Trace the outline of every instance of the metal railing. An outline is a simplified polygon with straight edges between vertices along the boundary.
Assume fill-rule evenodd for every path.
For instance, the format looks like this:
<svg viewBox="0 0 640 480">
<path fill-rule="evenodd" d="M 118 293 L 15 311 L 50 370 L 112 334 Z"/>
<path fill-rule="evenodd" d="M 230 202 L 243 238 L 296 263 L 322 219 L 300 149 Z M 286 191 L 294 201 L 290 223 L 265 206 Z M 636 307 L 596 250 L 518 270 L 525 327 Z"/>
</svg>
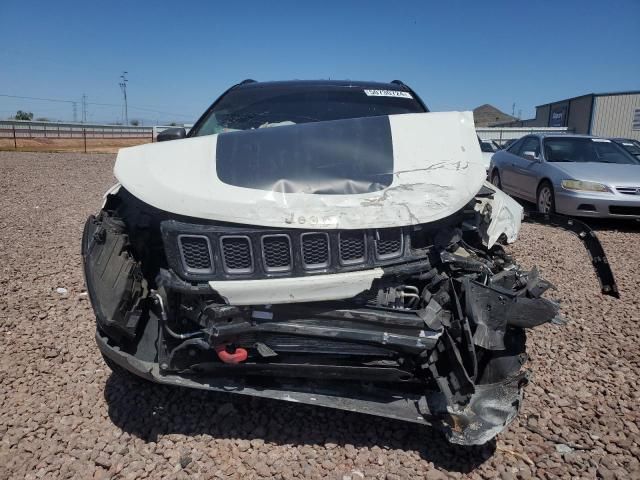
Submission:
<svg viewBox="0 0 640 480">
<path fill-rule="evenodd" d="M 81 138 L 85 137 L 90 138 L 152 138 L 153 131 L 153 127 L 126 126 L 120 125 L 92 124 L 35 121 L 8 120 L 0 120 L 0 138 Z"/>
<path fill-rule="evenodd" d="M 168 128 L 173 128 L 169 126 L 133 126 L 98 124 L 89 124 L 66 122 L 26 121 L 16 120 L 0 120 L 0 139 L 7 138 L 13 139 L 14 146 L 17 150 L 17 141 L 21 139 L 47 138 L 74 139 L 84 139 L 86 151 L 86 139 L 148 139 L 153 142 L 159 133 Z M 566 127 L 477 127 L 476 132 L 481 139 L 495 142 L 499 146 L 504 145 L 507 141 L 519 138 L 530 133 L 570 133 Z"/>
<path fill-rule="evenodd" d="M 158 133 L 168 128 L 173 128 L 168 126 L 134 126 L 61 122 L 35 121 L 7 120 L 0 120 L 0 139 L 12 139 L 14 148 L 18 150 L 18 141 L 32 139 L 72 139 L 83 140 L 85 153 L 87 149 L 87 140 L 106 139 L 146 139 L 152 142 L 156 141 Z"/>
<path fill-rule="evenodd" d="M 494 142 L 501 146 L 505 144 L 507 141 L 517 139 L 525 135 L 533 133 L 570 133 L 567 127 L 476 127 L 476 132 L 480 138 L 480 139 Z"/>
</svg>

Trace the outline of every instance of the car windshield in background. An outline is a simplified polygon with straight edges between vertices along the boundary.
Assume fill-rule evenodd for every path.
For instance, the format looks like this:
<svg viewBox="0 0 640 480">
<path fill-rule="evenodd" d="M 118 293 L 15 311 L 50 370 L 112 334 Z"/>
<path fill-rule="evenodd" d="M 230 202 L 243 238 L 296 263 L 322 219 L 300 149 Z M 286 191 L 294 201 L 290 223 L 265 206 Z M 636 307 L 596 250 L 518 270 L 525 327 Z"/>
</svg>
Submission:
<svg viewBox="0 0 640 480">
<path fill-rule="evenodd" d="M 544 153 L 547 162 L 575 162 L 586 163 L 591 162 L 625 164 L 640 164 L 640 162 L 622 148 L 613 142 L 605 139 L 566 137 L 563 138 L 557 137 L 544 138 Z"/>
<path fill-rule="evenodd" d="M 621 141 L 620 143 L 626 151 L 635 156 L 640 156 L 640 146 L 634 142 Z"/>
<path fill-rule="evenodd" d="M 375 116 L 426 112 L 421 104 L 408 92 L 397 90 L 377 90 L 360 87 L 309 86 L 295 88 L 275 86 L 262 88 L 239 88 L 231 91 L 222 98 L 194 134 L 200 136 L 239 130 L 245 130 L 303 123 Z"/>
</svg>

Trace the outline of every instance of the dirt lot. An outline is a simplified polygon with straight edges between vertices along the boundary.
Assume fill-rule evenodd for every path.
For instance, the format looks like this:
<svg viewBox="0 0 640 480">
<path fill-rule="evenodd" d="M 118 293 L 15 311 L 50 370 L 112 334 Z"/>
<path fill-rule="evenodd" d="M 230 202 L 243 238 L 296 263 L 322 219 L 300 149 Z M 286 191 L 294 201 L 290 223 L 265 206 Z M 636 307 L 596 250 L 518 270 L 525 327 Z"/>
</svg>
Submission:
<svg viewBox="0 0 640 480">
<path fill-rule="evenodd" d="M 18 138 L 15 145 L 13 138 L 0 138 L 0 151 L 16 151 L 16 143 L 17 145 L 17 151 L 32 152 L 84 152 L 84 140 L 80 138 L 69 139 L 65 138 Z M 141 144 L 150 142 L 150 138 L 87 138 L 86 143 L 88 153 L 117 153 L 119 148 Z"/>
<path fill-rule="evenodd" d="M 82 225 L 87 215 L 99 207 L 102 192 L 112 183 L 113 155 L 52 154 L 0 152 L 0 478 L 326 478 L 337 479 L 464 478 L 640 478 L 639 382 L 640 320 L 639 228 L 634 225 L 598 224 L 598 232 L 619 282 L 621 301 L 601 296 L 587 256 L 576 238 L 548 227 L 525 225 L 512 251 L 524 266 L 538 265 L 544 275 L 559 287 L 552 295 L 561 301 L 568 326 L 546 325 L 529 333 L 530 365 L 534 373 L 520 417 L 496 442 L 480 448 L 457 449 L 428 429 L 388 420 L 304 406 L 177 389 L 135 382 L 111 373 L 105 366 L 94 343 L 94 318 L 84 290 L 79 254 Z"/>
</svg>

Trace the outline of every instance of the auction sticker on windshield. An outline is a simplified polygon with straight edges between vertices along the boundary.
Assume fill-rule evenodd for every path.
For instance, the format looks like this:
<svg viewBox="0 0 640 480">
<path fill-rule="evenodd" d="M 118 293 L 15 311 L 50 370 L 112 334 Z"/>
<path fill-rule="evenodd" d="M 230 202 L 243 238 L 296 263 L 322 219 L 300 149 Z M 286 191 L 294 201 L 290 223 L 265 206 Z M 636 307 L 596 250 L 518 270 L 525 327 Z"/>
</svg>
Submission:
<svg viewBox="0 0 640 480">
<path fill-rule="evenodd" d="M 387 90 L 369 89 L 365 89 L 364 91 L 367 96 L 390 97 L 396 97 L 412 99 L 413 98 L 410 93 L 402 91 Z"/>
</svg>

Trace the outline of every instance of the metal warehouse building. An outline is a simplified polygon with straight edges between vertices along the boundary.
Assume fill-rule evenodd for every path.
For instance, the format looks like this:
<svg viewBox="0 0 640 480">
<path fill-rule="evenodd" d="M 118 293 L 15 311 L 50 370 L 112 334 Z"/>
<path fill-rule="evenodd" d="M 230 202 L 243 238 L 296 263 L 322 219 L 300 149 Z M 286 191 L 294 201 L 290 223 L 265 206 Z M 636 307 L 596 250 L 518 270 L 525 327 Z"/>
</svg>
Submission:
<svg viewBox="0 0 640 480">
<path fill-rule="evenodd" d="M 510 122 L 508 126 L 545 127 L 566 127 L 574 133 L 595 135 L 599 136 L 631 138 L 640 140 L 640 91 L 629 91 L 625 92 L 605 93 L 592 93 L 555 102 L 537 106 L 535 119 L 525 120 L 517 122 Z"/>
</svg>

